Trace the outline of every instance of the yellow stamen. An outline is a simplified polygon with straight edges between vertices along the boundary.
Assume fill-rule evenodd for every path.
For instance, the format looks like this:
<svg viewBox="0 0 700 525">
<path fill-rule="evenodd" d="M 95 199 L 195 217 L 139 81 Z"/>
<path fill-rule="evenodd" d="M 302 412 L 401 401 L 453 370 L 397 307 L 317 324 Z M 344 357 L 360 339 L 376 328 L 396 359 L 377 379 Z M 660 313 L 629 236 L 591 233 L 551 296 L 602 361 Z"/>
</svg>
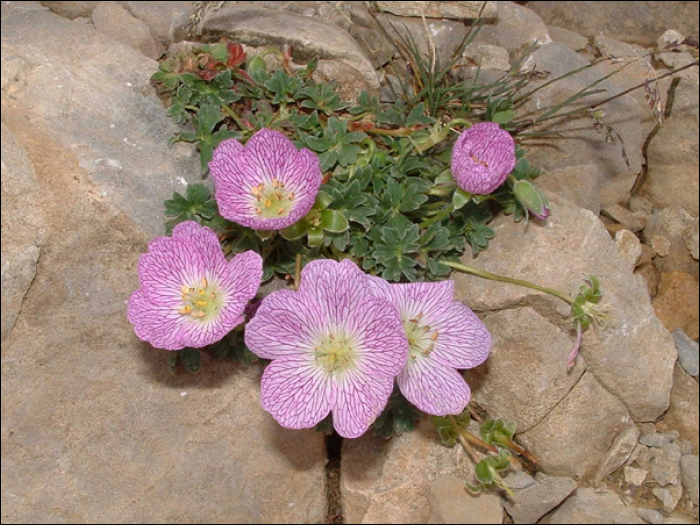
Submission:
<svg viewBox="0 0 700 525">
<path fill-rule="evenodd" d="M 282 194 L 279 191 L 275 193 L 275 194 L 280 202 L 283 198 Z"/>
<path fill-rule="evenodd" d="M 196 314 L 198 318 L 204 318 L 206 315 L 207 314 L 203 311 L 201 311 Z"/>
<path fill-rule="evenodd" d="M 200 307 L 204 307 L 207 306 L 207 302 L 205 301 L 196 301 L 195 304 L 196 305 Z"/>
<path fill-rule="evenodd" d="M 279 188 L 280 184 L 280 181 L 277 179 L 273 179 L 272 182 L 272 184 L 275 189 Z"/>
<path fill-rule="evenodd" d="M 179 313 L 182 315 L 188 315 L 192 312 L 191 307 L 187 306 L 186 306 L 179 310 Z"/>
<path fill-rule="evenodd" d="M 270 208 L 272 204 L 271 200 L 270 199 L 266 199 L 264 204 L 265 206 L 265 208 Z"/>
<path fill-rule="evenodd" d="M 439 334 L 438 331 L 435 331 L 431 336 L 431 340 L 435 341 L 438 337 Z"/>
<path fill-rule="evenodd" d="M 256 207 L 255 210 L 256 214 L 258 215 L 262 215 L 263 212 L 262 209 Z"/>
<path fill-rule="evenodd" d="M 278 215 L 282 215 L 287 211 L 283 208 L 281 208 L 278 213 Z"/>
<path fill-rule="evenodd" d="M 203 277 L 201 282 L 202 288 L 208 288 L 209 286 L 208 279 L 204 278 Z"/>
<path fill-rule="evenodd" d="M 295 195 L 294 192 L 290 192 L 288 195 L 288 199 L 291 201 L 293 201 L 295 199 Z"/>
<path fill-rule="evenodd" d="M 258 196 L 260 195 L 260 189 L 257 187 L 252 187 L 251 190 L 252 195 L 257 197 Z"/>
<path fill-rule="evenodd" d="M 210 298 L 213 300 L 215 300 L 217 296 L 215 292 L 214 294 L 213 291 L 210 295 Z"/>
<path fill-rule="evenodd" d="M 190 291 L 190 289 L 188 286 L 184 285 L 183 285 L 181 289 L 181 291 L 183 295 L 187 295 Z"/>
</svg>

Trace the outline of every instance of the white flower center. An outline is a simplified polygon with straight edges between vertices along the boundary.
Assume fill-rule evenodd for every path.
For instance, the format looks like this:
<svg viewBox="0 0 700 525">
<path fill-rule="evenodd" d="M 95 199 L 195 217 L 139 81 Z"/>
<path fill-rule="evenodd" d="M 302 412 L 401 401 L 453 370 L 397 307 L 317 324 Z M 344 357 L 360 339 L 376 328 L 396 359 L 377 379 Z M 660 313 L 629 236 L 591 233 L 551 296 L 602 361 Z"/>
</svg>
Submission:
<svg viewBox="0 0 700 525">
<path fill-rule="evenodd" d="M 349 369 L 355 364 L 357 357 L 354 339 L 344 334 L 335 334 L 331 333 L 321 337 L 314 349 L 315 362 L 329 374 L 335 374 L 340 373 Z"/>
<path fill-rule="evenodd" d="M 288 216 L 293 206 L 295 199 L 295 194 L 287 190 L 284 183 L 275 178 L 271 181 L 266 183 L 262 183 L 257 186 L 253 186 L 250 191 L 253 198 L 253 204 L 256 215 L 263 218 L 276 218 Z"/>
<path fill-rule="evenodd" d="M 183 285 L 181 289 L 182 299 L 182 307 L 178 310 L 181 315 L 203 322 L 208 322 L 216 318 L 219 314 L 223 306 L 224 301 L 224 297 L 216 283 L 206 278 L 202 278 L 197 287 L 189 284 Z"/>
<path fill-rule="evenodd" d="M 409 345 L 409 355 L 411 360 L 415 360 L 428 357 L 432 352 L 439 335 L 438 331 L 431 330 L 430 326 L 425 323 L 421 322 L 422 314 L 415 318 L 404 322 L 403 326 Z"/>
</svg>

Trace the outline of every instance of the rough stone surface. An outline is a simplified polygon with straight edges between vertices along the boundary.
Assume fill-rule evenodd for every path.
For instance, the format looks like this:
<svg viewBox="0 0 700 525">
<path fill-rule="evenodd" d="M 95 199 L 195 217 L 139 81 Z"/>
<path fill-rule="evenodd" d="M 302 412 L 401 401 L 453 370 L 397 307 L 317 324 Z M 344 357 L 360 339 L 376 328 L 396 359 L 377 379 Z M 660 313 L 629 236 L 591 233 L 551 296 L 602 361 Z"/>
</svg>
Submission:
<svg viewBox="0 0 700 525">
<path fill-rule="evenodd" d="M 675 29 L 669 29 L 662 34 L 656 41 L 657 51 L 662 51 L 666 50 L 670 47 L 675 47 L 682 42 L 686 37 Z"/>
<path fill-rule="evenodd" d="M 476 496 L 469 493 L 463 480 L 453 476 L 438 478 L 430 484 L 430 512 L 429 524 L 500 524 L 503 520 L 503 511 L 500 497 L 491 493 L 483 492 Z"/>
<path fill-rule="evenodd" d="M 3 122 L 1 136 L 2 150 L 1 203 L 0 210 L 2 217 L 2 240 L 1 244 L 2 260 L 1 287 L 2 291 L 1 336 L 3 342 L 11 331 L 22 308 L 25 297 L 36 275 L 36 268 L 47 233 L 45 227 L 42 206 L 43 191 L 37 179 L 26 152 Z"/>
<path fill-rule="evenodd" d="M 614 36 L 621 41 L 648 46 L 654 45 L 658 37 L 667 29 L 674 28 L 686 35 L 698 35 L 698 5 L 690 1 L 661 2 L 655 1 L 622 2 L 591 1 L 587 2 L 565 1 L 528 1 L 528 6 L 539 14 L 547 23 L 574 30 L 588 37 L 593 37 L 601 33 Z"/>
<path fill-rule="evenodd" d="M 700 373 L 700 351 L 698 342 L 691 339 L 683 330 L 677 329 L 672 333 L 679 356 L 679 362 L 686 372 L 693 377 L 697 377 Z"/>
<path fill-rule="evenodd" d="M 637 509 L 637 515 L 643 520 L 647 523 L 654 525 L 663 525 L 665 522 L 665 518 L 661 513 L 656 510 L 652 509 Z"/>
<path fill-rule="evenodd" d="M 649 433 L 641 437 L 639 441 L 642 444 L 650 448 L 662 448 L 677 441 L 679 437 L 679 433 L 675 431 L 662 433 L 655 432 Z"/>
<path fill-rule="evenodd" d="M 89 17 L 100 2 L 96 1 L 42 1 L 41 4 L 47 7 L 56 14 L 70 19 L 74 19 L 82 17 Z"/>
<path fill-rule="evenodd" d="M 649 463 L 651 477 L 661 486 L 664 487 L 668 485 L 678 485 L 680 478 L 680 472 L 681 450 L 677 443 L 670 443 L 662 447 L 651 449 L 651 459 Z"/>
<path fill-rule="evenodd" d="M 14 16 L 2 22 L 2 55 L 19 55 L 28 65 L 25 87 L 11 96 L 2 95 L 2 120 L 26 151 L 45 194 L 44 209 L 49 233 L 38 272 L 13 331 L 2 343 L 2 522 L 176 522 L 222 521 L 316 523 L 326 519 L 325 456 L 323 437 L 313 432 L 295 433 L 281 429 L 259 406 L 260 367 L 246 369 L 205 360 L 202 374 L 169 376 L 165 354 L 138 342 L 125 316 L 125 301 L 137 286 L 136 262 L 151 237 L 162 231 L 162 200 L 176 189 L 178 177 L 198 178 L 198 163 L 191 150 L 169 149 L 167 140 L 173 129 L 147 81 L 157 64 L 132 49 L 49 12 L 36 11 Z"/>
<path fill-rule="evenodd" d="M 481 68 L 498 71 L 510 71 L 509 53 L 505 48 L 497 46 L 483 44 L 481 45 L 471 45 L 466 47 L 463 56 L 469 61 L 470 65 L 480 65 Z"/>
<path fill-rule="evenodd" d="M 507 217 L 498 218 L 492 223 L 497 240 L 472 263 L 483 270 L 540 283 L 567 293 L 575 294 L 583 278 L 592 272 L 600 279 L 604 292 L 603 306 L 613 315 L 609 326 L 605 331 L 590 330 L 585 334 L 582 351 L 588 371 L 610 392 L 624 402 L 636 421 L 653 421 L 667 409 L 672 385 L 673 365 L 678 356 L 669 333 L 654 315 L 646 286 L 642 279 L 634 278 L 599 219 L 588 211 L 580 209 L 552 195 L 552 215 L 544 225 L 531 224 L 527 231 Z M 478 311 L 484 312 L 528 306 L 554 322 L 569 328 L 569 309 L 563 301 L 520 287 L 483 280 L 463 274 L 454 275 L 457 297 Z M 570 344 L 559 350 L 564 354 L 568 353 Z"/>
<path fill-rule="evenodd" d="M 498 19 L 492 24 L 485 24 L 475 39 L 475 43 L 483 43 L 497 46 L 507 49 L 511 54 L 511 58 L 517 58 L 530 46 L 536 43 L 541 46 L 552 42 L 548 29 L 540 17 L 527 7 L 508 1 L 498 1 Z"/>
<path fill-rule="evenodd" d="M 678 270 L 689 274 L 698 277 L 698 265 L 690 253 L 686 244 L 686 232 L 692 229 L 697 222 L 688 212 L 677 206 L 671 206 L 657 211 L 648 218 L 648 223 L 643 233 L 643 240 L 661 250 L 660 256 L 653 262 L 660 272 L 668 272 Z"/>
<path fill-rule="evenodd" d="M 697 455 L 700 445 L 699 429 L 700 397 L 698 382 L 688 375 L 678 364 L 674 373 L 674 384 L 671 399 L 671 405 L 662 422 L 669 428 L 677 430 L 682 438 L 693 444 L 693 451 Z"/>
<path fill-rule="evenodd" d="M 619 496 L 611 492 L 599 493 L 593 488 L 579 489 L 573 496 L 563 503 L 561 507 L 540 522 L 544 524 L 638 524 L 644 523 L 637 515 L 635 511 L 624 504 Z"/>
<path fill-rule="evenodd" d="M 578 488 L 578 484 L 573 480 L 569 478 L 552 477 L 543 475 L 538 476 L 537 483 L 522 490 L 516 490 L 514 497 L 508 499 L 505 505 L 506 510 L 516 524 L 523 524 L 536 523 L 544 516 L 555 508 Z"/>
<path fill-rule="evenodd" d="M 538 458 L 544 471 L 550 474 L 584 479 L 593 477 L 604 459 L 616 436 L 633 424 L 624 405 L 606 391 L 591 374 L 586 373 L 568 396 L 537 426 L 520 435 L 520 439 L 526 448 Z M 556 440 L 551 439 L 553 435 L 557 436 Z"/>
<path fill-rule="evenodd" d="M 311 18 L 260 8 L 234 7 L 225 8 L 209 17 L 204 23 L 202 30 L 202 36 L 205 41 L 217 41 L 224 36 L 244 44 L 255 46 L 293 44 L 296 58 L 302 60 L 316 58 L 337 59 L 360 71 L 370 88 L 379 89 L 379 81 L 372 64 L 351 36 L 336 26 Z"/>
<path fill-rule="evenodd" d="M 568 350 L 571 345 L 569 334 L 551 323 L 530 307 L 514 310 L 506 310 L 487 317 L 485 321 L 493 337 L 493 348 L 488 361 L 481 366 L 466 373 L 466 378 L 472 389 L 474 400 L 492 416 L 516 422 L 519 432 L 525 432 L 540 422 L 574 388 L 586 368 L 582 358 L 571 372 L 567 373 Z"/>
<path fill-rule="evenodd" d="M 121 1 L 120 3 L 134 16 L 146 24 L 150 30 L 150 34 L 164 45 L 168 45 L 185 36 L 184 31 L 189 21 L 189 17 L 193 10 L 192 1 Z"/>
<path fill-rule="evenodd" d="M 647 215 L 640 213 L 635 213 L 617 204 L 609 204 L 603 207 L 603 213 L 623 226 L 634 232 L 642 231 L 647 225 Z"/>
<path fill-rule="evenodd" d="M 508 473 L 505 479 L 507 486 L 513 490 L 522 490 L 532 486 L 536 484 L 536 480 L 531 476 L 522 470 L 519 470 Z"/>
<path fill-rule="evenodd" d="M 368 436 L 355 440 L 346 440 L 343 445 L 341 471 L 341 487 L 345 521 L 349 523 L 366 524 L 395 523 L 426 523 L 430 516 L 430 484 L 440 477 L 451 476 L 474 483 L 472 462 L 461 447 L 445 448 L 440 442 L 429 421 L 425 420 L 416 431 L 405 434 L 400 438 L 387 441 L 376 436 Z"/>
<path fill-rule="evenodd" d="M 131 15 L 124 7 L 115 2 L 101 2 L 92 13 L 91 18 L 96 30 L 114 39 L 124 43 L 138 50 L 148 57 L 155 59 L 159 58 L 165 51 L 164 46 L 152 37 L 148 27 L 145 23 Z"/>
<path fill-rule="evenodd" d="M 683 235 L 685 244 L 692 257 L 697 261 L 700 257 L 700 222 L 698 218 L 695 218 L 691 225 L 685 230 Z"/>
<path fill-rule="evenodd" d="M 601 187 L 601 200 L 605 205 L 626 201 L 642 167 L 642 145 L 646 137 L 642 135 L 640 107 L 635 99 L 626 94 L 606 105 L 604 123 L 614 128 L 621 138 L 627 155 L 625 161 L 620 140 L 614 146 L 606 142 L 606 135 L 595 130 L 589 117 L 571 117 L 564 119 L 554 119 L 532 129 L 552 131 L 556 136 L 528 140 L 528 157 L 534 165 L 541 167 L 546 171 L 587 164 L 594 164 L 602 170 Z M 523 117 L 536 118 L 601 78 L 605 74 L 591 67 L 538 91 L 523 107 Z M 562 43 L 552 43 L 537 50 L 524 62 L 523 69 L 549 72 L 549 79 L 555 78 L 587 65 L 588 61 Z M 573 104 L 568 110 L 582 107 L 619 93 L 621 89 L 607 79 L 595 87 L 606 91 Z M 533 87 L 548 80 L 533 81 Z"/>
<path fill-rule="evenodd" d="M 549 25 L 548 29 L 551 37 L 554 42 L 558 42 L 566 45 L 575 51 L 583 51 L 589 44 L 589 39 L 574 31 L 561 27 Z"/>
<path fill-rule="evenodd" d="M 624 229 L 617 232 L 615 236 L 615 246 L 633 271 L 636 268 L 642 255 L 642 246 L 638 237 L 629 230 Z"/>
<path fill-rule="evenodd" d="M 478 1 L 456 1 L 438 2 L 416 1 L 378 1 L 377 6 L 382 10 L 399 16 L 412 17 L 419 17 L 450 19 L 459 20 L 478 19 L 480 15 L 485 18 L 496 18 L 499 12 L 496 2 L 488 1 L 484 7 L 484 2 Z"/>
<path fill-rule="evenodd" d="M 623 478 L 626 484 L 630 486 L 637 487 L 641 487 L 645 482 L 649 474 L 648 470 L 643 469 L 629 466 L 625 466 L 623 473 Z"/>
<path fill-rule="evenodd" d="M 663 488 L 657 487 L 652 489 L 652 494 L 661 502 L 664 513 L 671 514 L 677 507 L 683 495 L 683 488 L 680 483 L 675 486 L 671 485 Z"/>
<path fill-rule="evenodd" d="M 537 186 L 556 194 L 599 216 L 601 209 L 601 181 L 603 177 L 603 172 L 600 166 L 590 164 L 579 165 L 545 171 L 537 180 Z"/>
<path fill-rule="evenodd" d="M 596 483 L 600 483 L 610 475 L 626 464 L 639 441 L 640 431 L 635 425 L 622 431 L 616 438 L 604 461 L 601 464 L 595 478 Z"/>
<path fill-rule="evenodd" d="M 670 332 L 679 329 L 683 330 L 693 339 L 697 339 L 700 334 L 699 321 L 700 317 L 699 296 L 699 289 L 698 280 L 694 277 L 681 271 L 674 271 L 661 275 L 658 295 L 654 301 L 654 307 L 656 314 Z"/>
<path fill-rule="evenodd" d="M 700 506 L 700 496 L 699 492 L 700 488 L 699 469 L 699 455 L 686 455 L 681 459 L 682 473 L 682 481 L 686 492 L 694 506 Z"/>
<path fill-rule="evenodd" d="M 362 75 L 357 69 L 338 60 L 324 60 L 318 60 L 317 68 L 314 74 L 314 78 L 318 81 L 325 82 L 334 80 L 338 82 L 336 91 L 342 100 L 355 103 L 361 93 L 369 88 Z"/>
</svg>

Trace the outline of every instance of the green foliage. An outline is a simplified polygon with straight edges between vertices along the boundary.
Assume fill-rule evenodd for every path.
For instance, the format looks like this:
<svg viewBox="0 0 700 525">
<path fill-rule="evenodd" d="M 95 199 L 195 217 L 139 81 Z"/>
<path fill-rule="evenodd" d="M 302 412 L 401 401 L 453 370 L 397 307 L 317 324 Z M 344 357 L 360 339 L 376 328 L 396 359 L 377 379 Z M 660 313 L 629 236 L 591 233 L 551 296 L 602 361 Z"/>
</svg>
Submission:
<svg viewBox="0 0 700 525">
<path fill-rule="evenodd" d="M 477 480 L 477 485 L 466 485 L 471 492 L 478 493 L 484 490 L 490 490 L 501 489 L 509 493 L 510 491 L 503 479 L 502 474 L 507 470 L 510 465 L 510 453 L 505 449 L 499 449 L 499 456 L 489 456 L 478 463 L 475 467 L 475 473 Z"/>
<path fill-rule="evenodd" d="M 580 288 L 580 290 L 572 305 L 572 315 L 574 324 L 579 324 L 582 329 L 586 329 L 593 323 L 601 327 L 605 325 L 607 317 L 603 310 L 599 306 L 603 296 L 603 292 L 599 281 L 595 276 L 591 275 Z"/>
<path fill-rule="evenodd" d="M 218 213 L 218 208 L 209 188 L 203 184 L 190 184 L 187 188 L 186 197 L 176 192 L 170 200 L 165 201 L 165 215 L 170 218 L 166 223 L 166 229 L 168 233 L 171 233 L 174 227 L 183 222 L 190 221 L 196 221 L 202 224 L 209 225 L 214 220 Z"/>
<path fill-rule="evenodd" d="M 390 398 L 388 403 L 383 413 L 377 419 L 372 426 L 373 433 L 386 439 L 396 436 L 400 436 L 405 432 L 412 432 L 421 418 L 421 413 L 402 396 L 397 388 Z"/>
<path fill-rule="evenodd" d="M 458 427 L 454 425 L 449 417 L 432 417 L 432 423 L 434 428 L 440 437 L 444 446 L 452 448 L 458 444 L 460 428 L 461 429 L 465 430 L 469 428 L 471 421 L 470 411 L 466 410 L 460 415 L 454 417 Z"/>
</svg>

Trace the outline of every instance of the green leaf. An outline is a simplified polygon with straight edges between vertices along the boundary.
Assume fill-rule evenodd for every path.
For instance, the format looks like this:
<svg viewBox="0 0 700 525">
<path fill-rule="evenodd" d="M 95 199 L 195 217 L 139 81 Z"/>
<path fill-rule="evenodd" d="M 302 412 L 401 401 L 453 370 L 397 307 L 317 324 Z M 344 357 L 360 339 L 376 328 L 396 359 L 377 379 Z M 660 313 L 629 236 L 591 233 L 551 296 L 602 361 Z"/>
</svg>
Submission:
<svg viewBox="0 0 700 525">
<path fill-rule="evenodd" d="M 506 110 L 504 111 L 499 111 L 494 114 L 492 119 L 494 123 L 502 124 L 506 124 L 510 122 L 515 118 L 516 114 L 515 110 Z"/>
<path fill-rule="evenodd" d="M 179 352 L 177 351 L 170 351 L 168 356 L 167 363 L 168 365 L 168 369 L 171 375 L 175 375 L 176 366 L 178 361 L 179 356 Z"/>
<path fill-rule="evenodd" d="M 193 374 L 199 373 L 201 369 L 201 351 L 198 349 L 190 348 L 186 348 L 180 352 L 180 360 L 184 366 L 187 371 Z"/>
<path fill-rule="evenodd" d="M 472 200 L 472 194 L 465 191 L 460 188 L 457 188 L 454 193 L 452 203 L 454 209 L 458 210 L 462 208 Z"/>
<path fill-rule="evenodd" d="M 228 58 L 228 51 L 226 43 L 216 43 L 209 46 L 209 51 L 213 58 L 221 62 L 225 62 Z"/>
<path fill-rule="evenodd" d="M 294 241 L 302 238 L 307 234 L 308 223 L 303 219 L 298 221 L 290 227 L 280 230 L 280 234 L 285 240 L 290 241 Z"/>
<path fill-rule="evenodd" d="M 347 218 L 337 211 L 335 210 L 327 209 L 322 212 L 321 216 L 322 226 L 323 230 L 333 233 L 342 233 L 348 230 L 350 226 Z"/>
<path fill-rule="evenodd" d="M 375 421 L 372 426 L 373 433 L 386 439 L 396 436 L 400 436 L 404 433 L 413 431 L 421 418 L 420 412 L 403 397 L 397 388 L 390 398 L 384 411 Z"/>
<path fill-rule="evenodd" d="M 319 191 L 315 199 L 315 203 L 313 208 L 317 210 L 324 210 L 328 208 L 333 201 L 333 197 L 327 193 L 323 191 Z"/>
<path fill-rule="evenodd" d="M 492 468 L 486 460 L 482 460 L 476 465 L 475 469 L 475 473 L 478 480 L 481 484 L 485 485 L 489 485 L 494 482 L 494 477 L 493 473 Z"/>
<path fill-rule="evenodd" d="M 310 228 L 307 230 L 308 242 L 309 247 L 318 247 L 322 246 L 323 242 L 324 234 L 322 228 Z"/>
</svg>

